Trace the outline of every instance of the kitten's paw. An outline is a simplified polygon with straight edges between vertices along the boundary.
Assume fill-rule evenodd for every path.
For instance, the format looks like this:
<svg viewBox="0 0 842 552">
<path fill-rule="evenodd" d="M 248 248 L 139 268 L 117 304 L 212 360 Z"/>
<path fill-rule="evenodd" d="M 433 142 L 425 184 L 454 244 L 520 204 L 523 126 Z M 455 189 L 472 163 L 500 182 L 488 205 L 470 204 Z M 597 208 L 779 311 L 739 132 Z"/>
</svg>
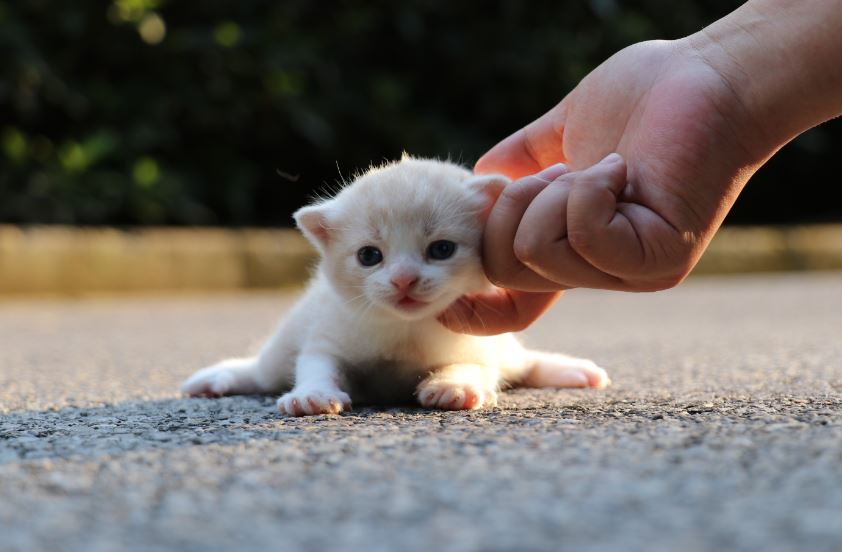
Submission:
<svg viewBox="0 0 842 552">
<path fill-rule="evenodd" d="M 423 381 L 419 386 L 416 393 L 420 404 L 426 408 L 436 408 L 448 410 L 467 410 L 478 409 L 497 405 L 497 395 L 496 390 L 488 388 L 476 383 L 442 380 Z"/>
<path fill-rule="evenodd" d="M 526 387 L 539 388 L 545 387 L 558 388 L 604 388 L 610 385 L 611 381 L 606 371 L 590 360 L 545 353 L 537 353 L 535 364 L 521 384 Z"/>
<path fill-rule="evenodd" d="M 348 394 L 338 389 L 308 389 L 302 390 L 294 389 L 279 398 L 277 402 L 278 410 L 283 414 L 291 416 L 298 416 L 328 414 L 338 414 L 351 408 L 351 400 Z"/>
</svg>

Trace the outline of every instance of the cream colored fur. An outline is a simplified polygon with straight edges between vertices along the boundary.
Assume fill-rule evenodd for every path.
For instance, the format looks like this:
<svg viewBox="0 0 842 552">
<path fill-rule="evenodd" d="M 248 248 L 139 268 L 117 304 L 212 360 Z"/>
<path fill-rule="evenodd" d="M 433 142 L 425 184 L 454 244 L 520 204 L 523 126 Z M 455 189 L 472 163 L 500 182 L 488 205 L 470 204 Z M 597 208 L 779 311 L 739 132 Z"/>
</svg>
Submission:
<svg viewBox="0 0 842 552">
<path fill-rule="evenodd" d="M 609 383 L 606 372 L 588 360 L 526 350 L 511 333 L 486 338 L 450 332 L 435 318 L 462 295 L 481 291 L 490 286 L 481 269 L 480 248 L 483 216 L 508 180 L 501 176 L 476 176 L 453 163 L 404 157 L 401 161 L 370 169 L 333 198 L 301 209 L 295 214 L 297 225 L 318 249 L 323 257 L 308 289 L 255 358 L 231 359 L 194 373 L 181 387 L 186 394 L 214 396 L 245 393 L 284 393 L 277 402 L 280 412 L 292 415 L 338 413 L 351 407 L 351 401 L 377 404 L 404 403 L 414 398 L 427 408 L 470 409 L 496 405 L 498 391 L 509 384 L 537 387 L 603 387 Z M 436 240 L 447 240 L 457 244 L 452 256 L 441 261 L 430 257 L 427 247 Z M 357 252 L 366 245 L 379 248 L 383 260 L 375 266 L 363 266 Z M 397 302 L 402 299 L 412 304 L 408 307 Z"/>
</svg>

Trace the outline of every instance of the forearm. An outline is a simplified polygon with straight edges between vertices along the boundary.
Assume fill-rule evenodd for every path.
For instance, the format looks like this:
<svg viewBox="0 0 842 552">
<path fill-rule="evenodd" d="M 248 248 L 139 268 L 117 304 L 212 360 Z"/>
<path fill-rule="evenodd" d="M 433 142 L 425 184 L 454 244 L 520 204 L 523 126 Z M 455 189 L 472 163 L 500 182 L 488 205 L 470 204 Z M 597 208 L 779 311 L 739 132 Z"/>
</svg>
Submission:
<svg viewBox="0 0 842 552">
<path fill-rule="evenodd" d="M 746 131 L 753 134 L 745 139 L 757 147 L 758 156 L 768 156 L 800 133 L 842 113 L 842 0 L 751 0 L 732 13 L 686 39 L 695 51 L 721 74 L 738 98 L 747 117 Z"/>
</svg>

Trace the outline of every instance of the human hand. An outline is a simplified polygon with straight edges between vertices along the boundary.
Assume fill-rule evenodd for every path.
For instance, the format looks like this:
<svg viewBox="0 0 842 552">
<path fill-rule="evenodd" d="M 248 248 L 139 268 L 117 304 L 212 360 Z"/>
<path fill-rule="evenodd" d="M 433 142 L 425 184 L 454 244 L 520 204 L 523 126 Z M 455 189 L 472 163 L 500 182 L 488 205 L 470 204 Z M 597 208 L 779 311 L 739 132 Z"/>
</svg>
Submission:
<svg viewBox="0 0 842 552">
<path fill-rule="evenodd" d="M 842 20 L 842 0 L 750 0 L 735 11 L 697 33 L 680 40 L 643 42 L 623 49 L 593 71 L 553 109 L 497 145 L 477 162 L 476 172 L 500 172 L 518 180 L 506 187 L 492 210 L 484 235 L 485 270 L 493 282 L 509 289 L 471 298 L 453 307 L 454 313 L 466 316 L 508 297 L 498 315 L 484 316 L 481 327 L 452 328 L 461 331 L 489 334 L 522 329 L 530 314 L 536 318 L 558 297 L 551 292 L 575 286 L 631 291 L 653 291 L 675 286 L 690 273 L 748 179 L 763 163 L 792 138 L 815 125 L 842 114 L 842 38 L 837 29 Z"/>
<path fill-rule="evenodd" d="M 505 188 L 491 211 L 485 229 L 483 254 L 486 272 L 494 284 L 508 289 L 468 298 L 454 305 L 442 319 L 452 330 L 490 334 L 523 329 L 540 316 L 558 297 L 557 291 L 576 286 L 629 291 L 651 291 L 675 286 L 690 272 L 736 196 L 736 192 L 757 163 L 745 131 L 735 126 L 743 117 L 739 102 L 720 75 L 682 42 L 644 42 L 622 50 L 589 74 L 556 108 L 499 143 L 476 163 L 477 173 L 499 172 L 517 180 Z M 457 325 L 446 321 L 469 320 L 474 323 Z"/>
<path fill-rule="evenodd" d="M 770 154 L 751 138 L 755 129 L 741 101 L 721 75 L 685 41 L 654 41 L 627 47 L 597 68 L 551 111 L 495 146 L 476 163 L 477 173 L 499 172 L 518 180 L 507 186 L 490 213 L 484 235 L 484 263 L 489 279 L 503 289 L 459 301 L 441 318 L 444 324 L 457 331 L 486 335 L 523 329 L 545 312 L 558 297 L 558 290 L 583 287 L 630 291 L 653 291 L 675 286 L 686 277 L 699 258 L 745 182 Z"/>
<path fill-rule="evenodd" d="M 522 291 L 547 291 L 575 287 L 589 287 L 629 291 L 649 291 L 670 288 L 684 279 L 697 261 L 743 184 L 765 157 L 750 137 L 752 128 L 740 102 L 725 80 L 684 41 L 639 43 L 620 52 L 593 71 L 556 108 L 495 146 L 477 163 L 476 172 L 500 172 L 518 180 L 506 188 L 490 214 L 485 231 L 484 259 L 488 275 L 495 284 Z M 573 171 L 557 168 L 556 174 L 525 177 L 560 162 Z"/>
</svg>

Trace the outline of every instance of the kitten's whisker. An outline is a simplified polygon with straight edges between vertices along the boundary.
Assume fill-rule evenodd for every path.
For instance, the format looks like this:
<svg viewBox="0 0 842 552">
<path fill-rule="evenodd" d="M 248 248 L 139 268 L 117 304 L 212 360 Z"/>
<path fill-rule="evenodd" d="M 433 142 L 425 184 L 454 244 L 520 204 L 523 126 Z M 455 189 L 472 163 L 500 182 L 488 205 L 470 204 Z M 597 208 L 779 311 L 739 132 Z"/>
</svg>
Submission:
<svg viewBox="0 0 842 552">
<path fill-rule="evenodd" d="M 479 321 L 483 328 L 486 328 L 487 326 L 484 320 L 477 309 L 472 302 L 464 298 L 460 298 L 460 301 L 463 301 L 472 312 L 472 317 L 477 319 Z M 495 309 L 491 309 L 490 307 L 486 307 L 498 314 L 501 314 Z"/>
<path fill-rule="evenodd" d="M 492 307 L 486 304 L 485 308 L 493 313 L 498 315 L 502 315 L 504 313 L 500 310 Z M 471 308 L 474 309 L 473 304 L 471 304 Z"/>
<path fill-rule="evenodd" d="M 357 302 L 366 297 L 364 293 L 353 297 L 345 301 L 345 305 L 348 306 L 352 305 L 353 303 Z"/>
<path fill-rule="evenodd" d="M 470 329 L 470 325 L 467 317 L 457 312 L 458 313 L 454 313 L 456 317 L 456 320 L 459 326 L 460 331 L 466 331 Z"/>
<path fill-rule="evenodd" d="M 455 327 L 458 327 L 458 332 L 463 332 L 469 328 L 466 317 L 465 317 L 460 313 L 458 308 L 447 311 L 446 320 Z M 457 302 L 458 303 L 464 299 L 460 298 L 454 302 L 454 306 Z"/>
<path fill-rule="evenodd" d="M 342 174 L 339 164 L 338 160 L 335 161 L 338 173 L 343 186 L 344 187 L 348 185 L 348 184 L 343 175 Z"/>
<path fill-rule="evenodd" d="M 370 302 L 368 302 L 365 307 L 359 315 L 362 318 L 366 317 L 373 308 L 374 307 L 374 303 Z"/>
</svg>

